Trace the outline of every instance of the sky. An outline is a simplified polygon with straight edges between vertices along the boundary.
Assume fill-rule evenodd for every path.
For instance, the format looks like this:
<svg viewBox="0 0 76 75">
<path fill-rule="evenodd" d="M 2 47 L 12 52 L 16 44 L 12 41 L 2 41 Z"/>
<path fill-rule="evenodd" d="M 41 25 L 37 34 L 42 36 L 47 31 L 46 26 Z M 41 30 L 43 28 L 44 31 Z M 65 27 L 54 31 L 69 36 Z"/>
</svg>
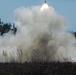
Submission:
<svg viewBox="0 0 76 75">
<path fill-rule="evenodd" d="M 21 7 L 25 7 L 38 6 L 38 5 L 41 6 L 44 2 L 44 0 L 0 0 L 0 17 L 3 22 L 5 22 L 10 23 L 8 22 L 13 23 L 14 23 L 14 12 L 17 8 Z M 67 22 L 69 26 L 68 32 L 69 31 L 76 31 L 76 0 L 47 0 L 48 5 L 54 7 L 57 12 L 63 16 L 64 16 L 64 17 Z"/>
</svg>

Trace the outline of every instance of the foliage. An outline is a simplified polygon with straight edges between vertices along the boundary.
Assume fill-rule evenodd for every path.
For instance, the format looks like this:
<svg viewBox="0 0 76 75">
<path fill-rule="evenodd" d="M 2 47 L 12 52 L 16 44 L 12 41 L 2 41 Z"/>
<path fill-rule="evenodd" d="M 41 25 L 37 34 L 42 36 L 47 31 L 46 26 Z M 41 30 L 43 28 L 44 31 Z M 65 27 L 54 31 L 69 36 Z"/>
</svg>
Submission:
<svg viewBox="0 0 76 75">
<path fill-rule="evenodd" d="M 76 32 L 74 32 L 75 37 L 76 39 Z"/>
<path fill-rule="evenodd" d="M 13 23 L 13 25 L 9 23 L 5 23 L 1 21 L 1 18 L 0 21 L 0 33 L 1 37 L 4 33 L 9 33 L 7 32 L 11 31 L 14 33 L 12 34 L 16 34 L 17 29 Z"/>
</svg>

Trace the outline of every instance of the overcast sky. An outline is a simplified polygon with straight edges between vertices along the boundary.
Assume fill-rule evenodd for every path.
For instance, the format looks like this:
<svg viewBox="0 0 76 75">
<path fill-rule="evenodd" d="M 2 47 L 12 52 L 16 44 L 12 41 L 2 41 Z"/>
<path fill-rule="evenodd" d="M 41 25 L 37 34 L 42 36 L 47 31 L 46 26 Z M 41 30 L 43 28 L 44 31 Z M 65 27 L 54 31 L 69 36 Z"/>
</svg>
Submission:
<svg viewBox="0 0 76 75">
<path fill-rule="evenodd" d="M 0 18 L 3 20 L 1 21 L 13 23 L 14 21 L 14 11 L 15 9 L 23 6 L 26 7 L 34 6 L 41 5 L 44 3 L 44 0 L 0 0 Z M 72 31 L 76 31 L 76 0 L 48 0 L 48 5 L 54 7 L 57 12 L 64 16 L 67 21 L 69 25 L 69 30 Z"/>
</svg>

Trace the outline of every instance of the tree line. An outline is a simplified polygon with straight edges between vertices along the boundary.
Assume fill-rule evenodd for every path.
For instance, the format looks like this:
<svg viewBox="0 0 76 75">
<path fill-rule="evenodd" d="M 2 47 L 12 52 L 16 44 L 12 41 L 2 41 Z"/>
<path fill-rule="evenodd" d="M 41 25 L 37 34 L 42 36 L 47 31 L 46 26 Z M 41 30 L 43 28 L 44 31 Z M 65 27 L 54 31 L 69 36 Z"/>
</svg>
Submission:
<svg viewBox="0 0 76 75">
<path fill-rule="evenodd" d="M 16 34 L 17 30 L 17 27 L 16 29 L 15 24 L 8 23 L 4 23 L 3 20 L 2 22 L 0 17 L 0 35 L 2 36 L 4 34 L 10 32 L 8 31 L 12 31 L 13 34 Z M 76 32 L 72 32 L 74 35 L 76 38 Z"/>
<path fill-rule="evenodd" d="M 75 36 L 76 39 L 76 32 L 73 32 Z"/>
<path fill-rule="evenodd" d="M 2 22 L 0 18 L 0 35 L 2 36 L 4 34 L 10 32 L 8 31 L 12 31 L 14 35 L 15 33 L 16 35 L 17 29 L 17 27 L 16 29 L 15 24 L 8 23 L 4 23 L 3 20 Z"/>
</svg>

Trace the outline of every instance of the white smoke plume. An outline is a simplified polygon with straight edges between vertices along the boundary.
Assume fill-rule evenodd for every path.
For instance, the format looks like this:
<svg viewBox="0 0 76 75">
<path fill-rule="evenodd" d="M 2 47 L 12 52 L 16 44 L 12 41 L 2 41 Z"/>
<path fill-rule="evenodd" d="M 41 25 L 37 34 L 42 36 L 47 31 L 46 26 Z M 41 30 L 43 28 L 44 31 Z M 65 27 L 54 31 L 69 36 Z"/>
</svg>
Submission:
<svg viewBox="0 0 76 75">
<path fill-rule="evenodd" d="M 32 61 L 41 62 L 46 62 L 44 61 L 48 62 L 55 61 L 65 62 L 69 61 L 72 62 L 76 62 L 76 45 L 75 47 L 76 42 L 75 37 L 74 38 L 73 34 L 66 32 L 67 28 L 67 24 L 63 17 L 64 16 L 62 16 L 57 13 L 56 12 L 53 7 L 50 6 L 50 9 L 46 11 L 42 12 L 41 12 L 40 8 L 42 7 L 40 6 L 36 6 L 28 8 L 22 7 L 15 10 L 15 22 L 16 26 L 18 29 L 17 34 L 15 35 L 10 34 L 12 33 L 7 33 L 5 36 L 1 37 L 0 38 L 0 62 L 9 62 L 13 61 L 18 62 L 34 62 Z"/>
</svg>

